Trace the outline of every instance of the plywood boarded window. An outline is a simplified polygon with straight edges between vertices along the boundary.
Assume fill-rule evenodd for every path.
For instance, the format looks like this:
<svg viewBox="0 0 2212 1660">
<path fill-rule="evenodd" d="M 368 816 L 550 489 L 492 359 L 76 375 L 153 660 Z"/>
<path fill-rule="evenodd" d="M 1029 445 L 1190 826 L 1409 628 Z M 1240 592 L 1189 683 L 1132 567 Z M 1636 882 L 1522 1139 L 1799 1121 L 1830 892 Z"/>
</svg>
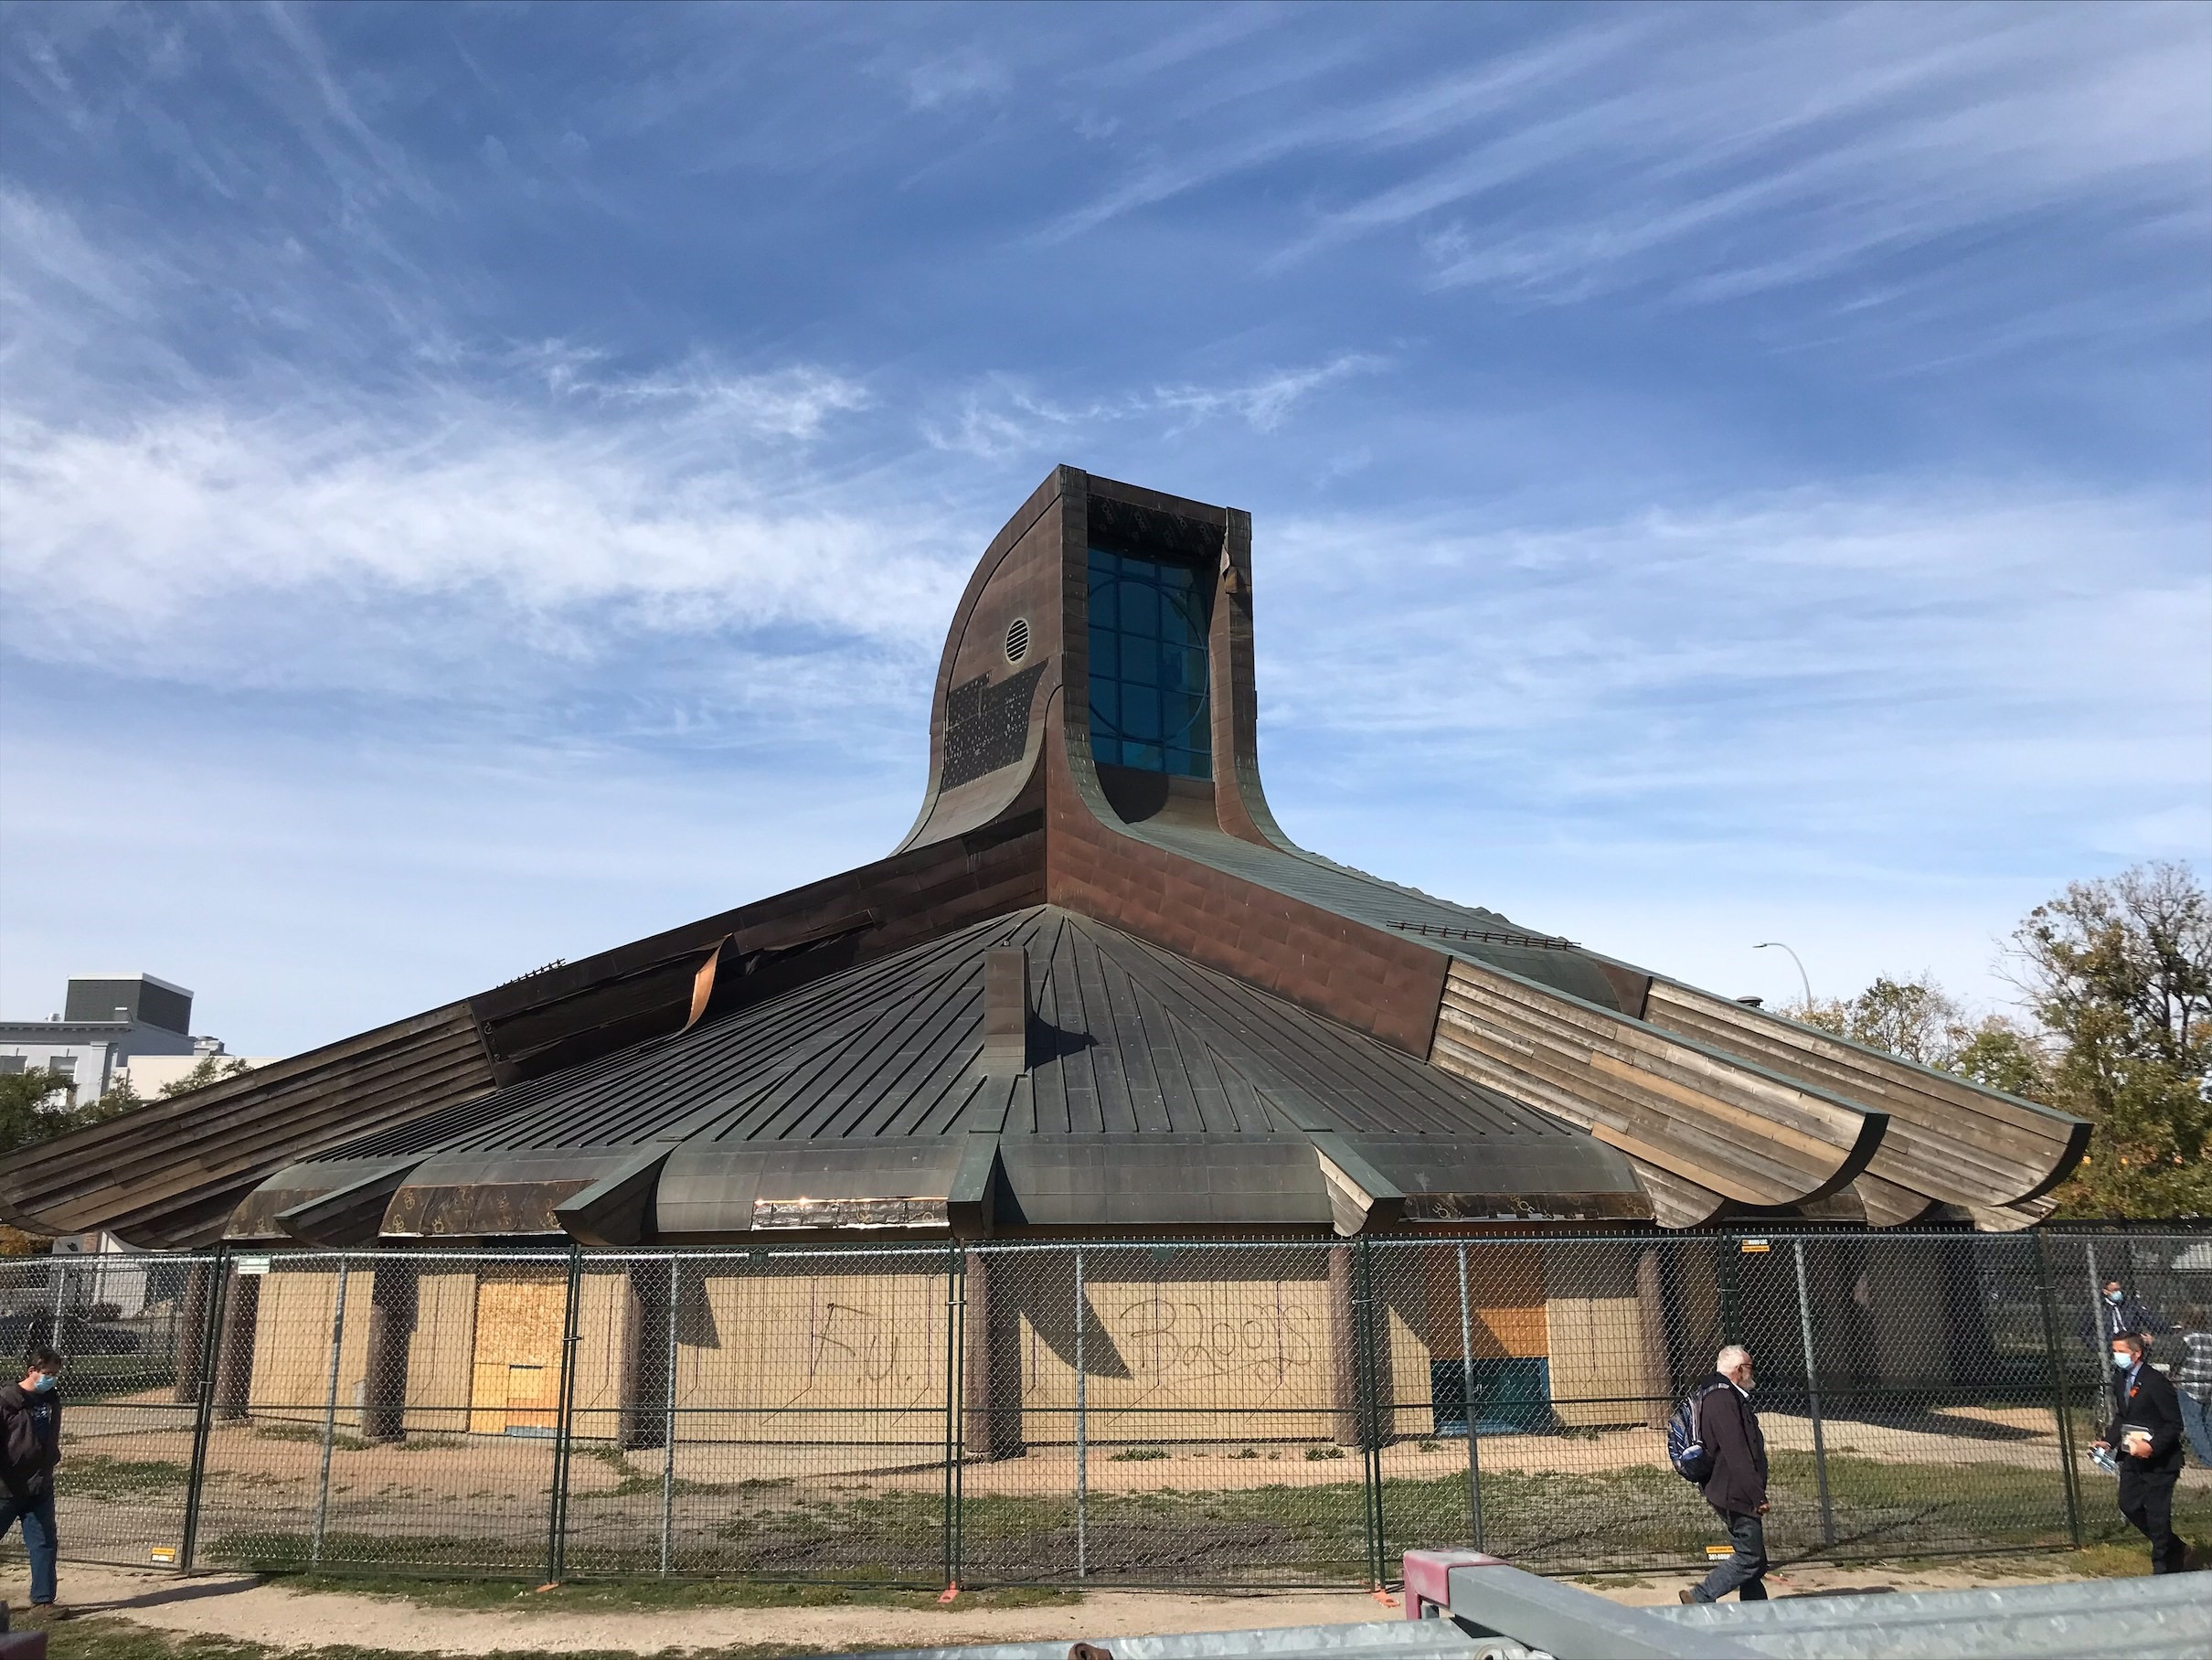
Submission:
<svg viewBox="0 0 2212 1660">
<path fill-rule="evenodd" d="M 566 1285 L 558 1279 L 482 1282 L 477 1286 L 470 1424 L 472 1434 L 551 1434 L 557 1424 L 560 1350 L 565 1323 Z"/>
<path fill-rule="evenodd" d="M 1481 1242 L 1468 1245 L 1468 1329 L 1473 1359 L 1546 1357 L 1549 1345 L 1541 1248 L 1532 1244 Z M 1460 1359 L 1462 1326 L 1456 1248 L 1447 1246 L 1419 1252 L 1427 1268 L 1428 1308 L 1422 1333 L 1432 1360 Z"/>
</svg>

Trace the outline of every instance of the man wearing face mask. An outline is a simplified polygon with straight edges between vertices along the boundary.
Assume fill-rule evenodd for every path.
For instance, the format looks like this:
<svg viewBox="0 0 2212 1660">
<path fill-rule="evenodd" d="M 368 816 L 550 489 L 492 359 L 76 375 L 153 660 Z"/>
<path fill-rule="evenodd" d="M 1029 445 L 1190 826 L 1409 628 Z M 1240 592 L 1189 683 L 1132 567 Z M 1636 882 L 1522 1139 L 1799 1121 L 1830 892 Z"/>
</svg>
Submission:
<svg viewBox="0 0 2212 1660">
<path fill-rule="evenodd" d="M 2104 1437 L 2094 1445 L 2113 1451 L 2119 1470 L 2119 1507 L 2125 1519 L 2149 1540 L 2154 1574 L 2183 1571 L 2186 1546 L 2172 1532 L 2172 1498 L 2183 1463 L 2181 1417 L 2173 1383 L 2145 1362 L 2146 1346 L 2141 1333 L 2122 1332 L 2114 1336 L 2111 1351 L 2119 1409 Z"/>
<path fill-rule="evenodd" d="M 1715 1375 L 1703 1386 L 1696 1411 L 1698 1437 L 1712 1460 L 1712 1473 L 1701 1488 L 1706 1500 L 1721 1515 L 1732 1547 L 1730 1558 L 1716 1566 L 1701 1584 L 1679 1593 L 1685 1603 L 1712 1602 L 1734 1589 L 1742 1601 L 1768 1600 L 1763 1578 L 1769 1567 L 1763 1543 L 1763 1516 L 1768 1512 L 1766 1452 L 1761 1430 L 1749 1399 L 1753 1385 L 1752 1358 L 1745 1348 L 1731 1345 L 1717 1353 Z"/>
<path fill-rule="evenodd" d="M 19 1383 L 0 1389 L 0 1538 L 20 1518 L 31 1570 L 31 1603 L 35 1615 L 50 1613 L 57 1598 L 57 1543 L 52 1473 L 59 1461 L 61 1404 L 57 1386 L 63 1360 L 52 1348 L 35 1345 L 27 1354 L 26 1373 Z"/>
<path fill-rule="evenodd" d="M 2133 1333 L 2143 1336 L 2147 1346 L 2154 1335 L 2170 1328 L 2139 1299 L 2125 1291 L 2121 1281 L 2116 1277 L 2103 1280 L 2090 1330 L 2085 1334 L 2090 1346 L 2101 1356 L 2120 1334 Z M 2112 1403 L 2117 1410 L 2117 1396 Z"/>
</svg>

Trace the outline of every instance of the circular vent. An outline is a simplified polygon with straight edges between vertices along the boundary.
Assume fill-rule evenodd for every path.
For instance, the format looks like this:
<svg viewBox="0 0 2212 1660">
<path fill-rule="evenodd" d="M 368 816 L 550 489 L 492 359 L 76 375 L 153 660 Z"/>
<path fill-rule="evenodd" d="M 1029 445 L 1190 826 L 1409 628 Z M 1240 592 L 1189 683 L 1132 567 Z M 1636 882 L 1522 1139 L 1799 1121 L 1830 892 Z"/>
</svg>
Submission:
<svg viewBox="0 0 2212 1660">
<path fill-rule="evenodd" d="M 1009 662 L 1018 663 L 1026 656 L 1030 642 L 1030 630 L 1026 618 L 1016 618 L 1009 625 L 1005 636 L 1005 652 Z"/>
</svg>

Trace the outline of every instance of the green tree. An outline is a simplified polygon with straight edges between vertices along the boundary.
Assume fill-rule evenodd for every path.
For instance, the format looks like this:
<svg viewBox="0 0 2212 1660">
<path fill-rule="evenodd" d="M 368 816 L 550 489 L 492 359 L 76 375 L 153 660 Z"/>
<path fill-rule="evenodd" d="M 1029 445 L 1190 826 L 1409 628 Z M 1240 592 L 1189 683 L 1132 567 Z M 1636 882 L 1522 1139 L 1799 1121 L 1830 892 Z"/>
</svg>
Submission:
<svg viewBox="0 0 2212 1660">
<path fill-rule="evenodd" d="M 70 1105 L 69 1094 L 74 1080 L 60 1072 L 35 1069 L 0 1077 L 0 1154 L 32 1146 L 77 1129 L 110 1121 L 148 1104 L 136 1091 L 126 1075 L 119 1074 L 109 1089 L 94 1101 Z M 203 1058 L 191 1070 L 159 1092 L 161 1100 L 248 1070 L 247 1063 L 236 1058 L 213 1056 Z"/>
<path fill-rule="evenodd" d="M 208 1055 L 201 1058 L 191 1069 L 160 1090 L 157 1099 L 167 1100 L 243 1073 L 250 1069 L 250 1063 L 241 1058 Z"/>
<path fill-rule="evenodd" d="M 64 1074 L 40 1068 L 0 1076 L 0 1155 L 39 1144 L 73 1127 L 80 1122 L 75 1110 L 66 1103 L 73 1080 Z"/>
<path fill-rule="evenodd" d="M 2056 1049 L 2043 1098 L 2095 1123 L 2097 1134 L 2084 1165 L 2058 1192 L 2060 1216 L 2143 1218 L 2212 1217 L 2212 1164 L 2206 1155 L 2212 1110 L 2212 901 L 2191 870 L 2178 863 L 2138 865 L 2111 879 L 2069 885 L 2064 894 L 2031 912 L 2013 936 L 2014 973 Z"/>
<path fill-rule="evenodd" d="M 1927 974 L 1909 978 L 1877 977 L 1866 990 L 1848 999 L 1825 999 L 1792 1005 L 1781 1011 L 1790 1017 L 1931 1068 L 1962 1071 L 1961 1059 L 1973 1047 L 1984 1043 L 1993 1021 L 1973 1025 L 1964 1006 Z"/>
<path fill-rule="evenodd" d="M 1976 1083 L 2028 1100 L 2047 1100 L 2049 1060 L 2041 1038 L 2002 1015 L 1989 1015 L 1975 1026 L 1957 1049 L 1947 1068 Z"/>
</svg>

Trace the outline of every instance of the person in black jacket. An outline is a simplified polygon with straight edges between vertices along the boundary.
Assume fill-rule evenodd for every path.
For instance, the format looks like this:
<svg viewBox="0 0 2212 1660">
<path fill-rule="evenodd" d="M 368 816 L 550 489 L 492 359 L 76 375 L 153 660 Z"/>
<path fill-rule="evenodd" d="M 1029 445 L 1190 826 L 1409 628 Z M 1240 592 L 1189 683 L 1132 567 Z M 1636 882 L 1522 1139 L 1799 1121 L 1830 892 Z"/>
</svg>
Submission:
<svg viewBox="0 0 2212 1660">
<path fill-rule="evenodd" d="M 2120 1279 L 2112 1276 L 2102 1281 L 2099 1297 L 2084 1327 L 2086 1344 L 2101 1358 L 2108 1346 L 2122 1334 L 2132 1333 L 2142 1336 L 2147 1348 L 2157 1335 L 2172 1330 L 2170 1325 L 2132 1294 L 2125 1291 Z M 2119 1398 L 2114 1392 L 2111 1403 L 2114 1410 L 2118 1410 Z"/>
<path fill-rule="evenodd" d="M 2119 1506 L 2122 1516 L 2149 1539 L 2154 1574 L 2183 1571 L 2186 1546 L 2172 1530 L 2172 1497 L 2184 1462 L 2181 1416 L 2173 1383 L 2145 1362 L 2147 1342 L 2141 1332 L 2116 1333 L 2111 1343 L 2112 1364 L 2117 1376 L 2117 1413 L 2098 1446 L 2113 1449 L 2119 1467 Z"/>
<path fill-rule="evenodd" d="M 19 1383 L 0 1389 L 0 1538 L 20 1518 L 31 1569 L 31 1601 L 34 1609 L 50 1609 L 57 1598 L 57 1544 L 52 1475 L 60 1456 L 60 1401 L 57 1388 L 62 1357 L 48 1346 L 34 1346 L 28 1352 L 25 1375 Z"/>
<path fill-rule="evenodd" d="M 1743 1601 L 1768 1599 L 1763 1580 L 1768 1566 L 1763 1539 L 1763 1517 L 1767 1511 L 1767 1460 L 1762 1431 L 1749 1399 L 1753 1380 L 1751 1355 L 1744 1348 L 1730 1345 L 1717 1355 L 1715 1375 L 1700 1387 L 1701 1399 L 1696 1410 L 1696 1433 L 1713 1461 L 1712 1474 L 1701 1487 L 1706 1499 L 1723 1517 L 1733 1550 L 1728 1559 L 1716 1567 L 1700 1585 L 1680 1593 L 1684 1602 L 1712 1602 L 1735 1589 Z"/>
</svg>

